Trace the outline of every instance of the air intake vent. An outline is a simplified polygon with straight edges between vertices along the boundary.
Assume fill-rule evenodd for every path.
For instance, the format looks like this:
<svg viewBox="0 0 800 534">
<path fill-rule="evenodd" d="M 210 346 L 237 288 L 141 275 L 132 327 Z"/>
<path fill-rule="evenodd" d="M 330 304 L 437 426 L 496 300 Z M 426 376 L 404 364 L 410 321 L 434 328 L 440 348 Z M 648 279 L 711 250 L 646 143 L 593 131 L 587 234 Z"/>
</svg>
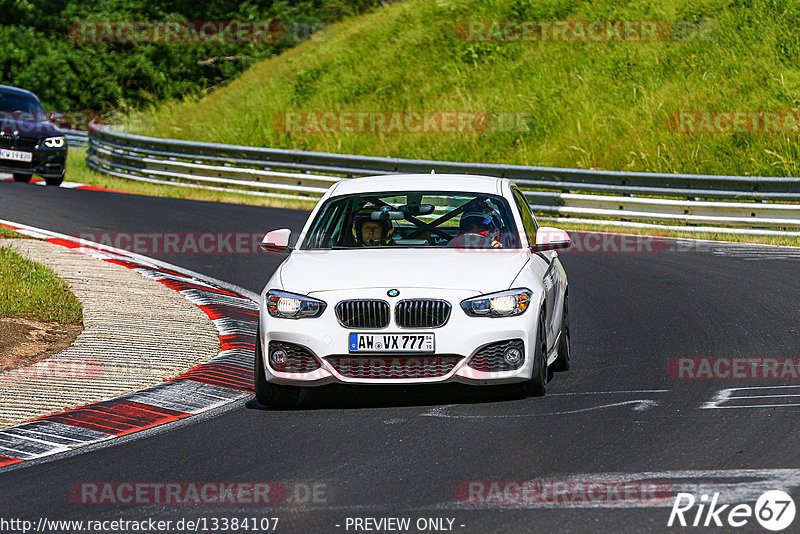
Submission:
<svg viewBox="0 0 800 534">
<path fill-rule="evenodd" d="M 399 354 L 390 356 L 369 356 L 337 355 L 327 357 L 326 360 L 344 377 L 360 379 L 399 379 L 422 378 L 439 378 L 449 374 L 464 357 L 456 355 L 416 355 Z"/>
<path fill-rule="evenodd" d="M 347 328 L 383 328 L 389 325 L 390 309 L 389 305 L 386 301 L 380 300 L 347 300 L 337 304 L 335 309 L 337 317 L 341 325 Z"/>
<path fill-rule="evenodd" d="M 271 360 L 271 366 L 275 369 L 279 371 L 291 373 L 307 373 L 319 369 L 320 365 L 318 361 L 305 347 L 287 342 L 270 341 L 268 347 L 268 352 L 271 356 L 275 351 L 282 350 L 285 354 L 285 363 L 281 363 L 280 367 Z"/>
<path fill-rule="evenodd" d="M 519 358 L 519 360 L 513 363 L 506 361 L 504 357 L 505 352 L 510 349 L 517 349 L 522 354 L 524 354 L 524 345 L 522 339 L 515 339 L 495 343 L 484 346 L 473 356 L 468 365 L 475 370 L 487 372 L 499 372 L 519 369 L 524 364 L 524 358 Z"/>
</svg>

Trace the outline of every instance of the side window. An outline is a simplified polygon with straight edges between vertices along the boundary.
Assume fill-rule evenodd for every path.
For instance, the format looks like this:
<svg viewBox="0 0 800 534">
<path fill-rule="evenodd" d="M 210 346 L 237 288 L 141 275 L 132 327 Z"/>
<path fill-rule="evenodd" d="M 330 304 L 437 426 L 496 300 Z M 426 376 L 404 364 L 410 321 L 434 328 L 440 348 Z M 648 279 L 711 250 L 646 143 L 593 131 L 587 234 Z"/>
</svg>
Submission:
<svg viewBox="0 0 800 534">
<path fill-rule="evenodd" d="M 523 194 L 515 187 L 512 191 L 522 219 L 525 232 L 529 245 L 532 245 L 536 243 L 536 233 L 538 226 L 527 202 Z"/>
<path fill-rule="evenodd" d="M 343 239 L 341 227 L 343 219 L 342 213 L 346 207 L 346 202 L 334 200 L 325 205 L 317 217 L 314 225 L 310 231 L 303 248 L 308 249 L 324 248 L 333 245 L 340 244 L 335 241 Z"/>
</svg>

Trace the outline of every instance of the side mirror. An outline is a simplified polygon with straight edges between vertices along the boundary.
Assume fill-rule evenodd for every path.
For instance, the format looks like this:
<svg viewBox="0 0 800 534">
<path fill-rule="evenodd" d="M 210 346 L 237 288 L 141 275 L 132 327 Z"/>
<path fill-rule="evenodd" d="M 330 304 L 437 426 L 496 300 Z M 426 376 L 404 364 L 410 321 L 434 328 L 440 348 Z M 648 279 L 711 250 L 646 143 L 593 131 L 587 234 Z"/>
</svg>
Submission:
<svg viewBox="0 0 800 534">
<path fill-rule="evenodd" d="M 288 254 L 293 250 L 289 245 L 291 233 L 291 229 L 279 229 L 267 233 L 262 241 L 260 248 L 265 251 L 272 252 L 276 252 Z"/>
<path fill-rule="evenodd" d="M 571 244 L 571 238 L 567 232 L 558 228 L 542 226 L 538 228 L 536 235 L 536 244 L 530 248 L 534 252 L 569 248 Z"/>
</svg>

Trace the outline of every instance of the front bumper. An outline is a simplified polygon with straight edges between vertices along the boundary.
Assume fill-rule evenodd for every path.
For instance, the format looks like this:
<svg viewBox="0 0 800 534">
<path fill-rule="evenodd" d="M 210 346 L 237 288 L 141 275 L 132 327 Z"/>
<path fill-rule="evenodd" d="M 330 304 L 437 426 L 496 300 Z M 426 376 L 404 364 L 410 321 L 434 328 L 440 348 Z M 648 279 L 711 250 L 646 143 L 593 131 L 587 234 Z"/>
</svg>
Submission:
<svg viewBox="0 0 800 534">
<path fill-rule="evenodd" d="M 11 150 L 18 150 L 32 152 L 32 162 L 27 162 L 0 159 L 0 172 L 14 173 L 31 175 L 35 174 L 47 178 L 59 178 L 64 176 L 68 151 L 65 143 L 64 147 L 57 149 L 51 149 L 9 148 Z"/>
<path fill-rule="evenodd" d="M 538 312 L 534 303 L 521 316 L 500 318 L 479 318 L 467 316 L 460 307 L 461 300 L 477 296 L 475 292 L 463 291 L 399 288 L 402 296 L 397 298 L 386 297 L 388 288 L 341 292 L 335 291 L 311 294 L 329 304 L 320 317 L 311 319 L 284 319 L 270 316 L 264 307 L 263 294 L 260 305 L 260 322 L 264 371 L 267 381 L 280 384 L 319 386 L 333 383 L 354 384 L 422 384 L 456 382 L 478 385 L 484 385 L 519 382 L 530 379 L 534 367 L 529 349 L 535 344 Z M 435 337 L 434 353 L 349 353 L 348 337 L 351 332 L 379 334 L 408 334 L 433 333 Z M 395 322 L 395 305 L 398 300 L 417 298 L 445 299 L 453 306 L 448 322 L 440 328 L 399 328 Z M 389 327 L 377 329 L 352 329 L 343 327 L 336 318 L 335 304 L 343 299 L 379 298 L 390 303 L 391 313 Z M 286 343 L 305 348 L 316 363 L 290 372 L 274 368 L 269 358 L 270 342 Z M 484 347 L 517 339 L 523 355 L 523 362 L 515 369 L 492 372 L 483 370 L 487 368 Z"/>
</svg>

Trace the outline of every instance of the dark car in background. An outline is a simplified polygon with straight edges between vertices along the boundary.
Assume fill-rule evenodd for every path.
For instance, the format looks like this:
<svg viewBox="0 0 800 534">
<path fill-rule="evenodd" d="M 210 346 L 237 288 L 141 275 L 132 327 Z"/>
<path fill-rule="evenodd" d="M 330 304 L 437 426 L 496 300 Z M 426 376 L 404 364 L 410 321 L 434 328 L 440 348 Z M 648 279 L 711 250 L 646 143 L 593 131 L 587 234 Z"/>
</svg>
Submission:
<svg viewBox="0 0 800 534">
<path fill-rule="evenodd" d="M 36 95 L 27 90 L 0 85 L 0 173 L 11 173 L 15 181 L 29 182 L 34 174 L 41 176 L 48 185 L 60 185 L 63 181 L 68 149 L 67 142 L 63 134 L 55 125 L 52 114 L 46 112 Z"/>
</svg>

